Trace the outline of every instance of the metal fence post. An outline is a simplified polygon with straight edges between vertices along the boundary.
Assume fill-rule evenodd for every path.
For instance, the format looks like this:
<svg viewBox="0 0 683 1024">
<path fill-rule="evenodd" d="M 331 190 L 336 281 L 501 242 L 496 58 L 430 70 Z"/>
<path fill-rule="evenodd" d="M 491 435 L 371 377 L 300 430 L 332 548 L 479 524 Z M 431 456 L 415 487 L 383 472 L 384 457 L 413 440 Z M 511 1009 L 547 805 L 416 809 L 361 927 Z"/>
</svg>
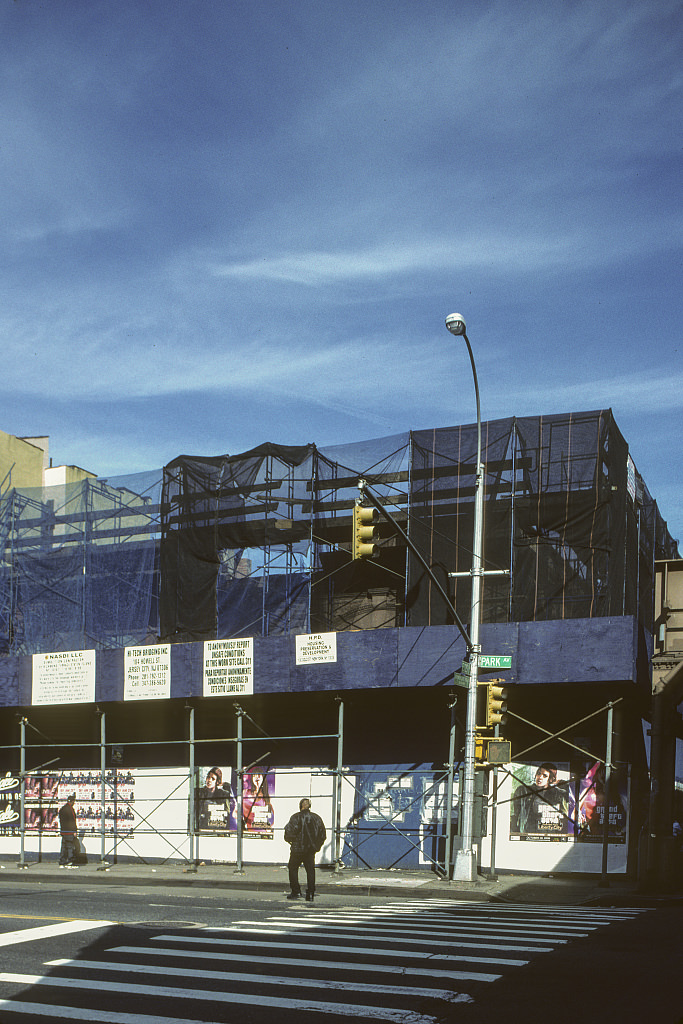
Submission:
<svg viewBox="0 0 683 1024">
<path fill-rule="evenodd" d="M 189 753 L 189 797 L 188 801 L 189 815 L 189 858 L 192 870 L 196 870 L 198 858 L 198 849 L 195 857 L 195 732 L 194 707 L 190 705 L 186 707 L 189 713 L 188 717 Z"/>
<path fill-rule="evenodd" d="M 101 782 L 101 848 L 100 861 L 103 866 L 106 862 L 106 818 L 105 814 L 106 806 L 106 785 L 105 781 L 106 765 L 106 729 L 105 712 L 100 711 L 100 760 Z"/>
<path fill-rule="evenodd" d="M 20 718 L 20 857 L 19 866 L 22 868 L 26 867 L 25 860 L 25 789 L 26 755 L 26 717 Z"/>
<path fill-rule="evenodd" d="M 333 802 L 332 815 L 334 872 L 338 871 L 340 866 L 342 846 L 341 839 L 341 812 L 342 790 L 343 756 L 344 726 L 344 701 L 340 698 L 336 698 L 338 709 L 337 758 L 335 778 L 333 790 Z"/>
<path fill-rule="evenodd" d="M 608 872 L 609 832 L 609 821 L 612 756 L 613 728 L 613 713 L 614 705 L 610 702 L 607 707 L 607 720 L 605 766 L 603 824 L 602 847 L 602 862 L 600 887 L 609 887 Z"/>
<path fill-rule="evenodd" d="M 234 705 L 237 719 L 236 766 L 237 792 L 236 796 L 236 815 L 237 833 L 236 842 L 237 848 L 235 873 L 243 874 L 243 747 L 242 743 L 243 737 L 243 709 L 238 705 Z"/>
<path fill-rule="evenodd" d="M 451 713 L 449 744 L 447 787 L 445 815 L 446 831 L 445 842 L 446 846 L 444 858 L 444 870 L 446 879 L 450 881 L 452 877 L 452 814 L 454 783 L 454 770 L 456 727 L 456 719 L 455 708 L 457 699 L 453 694 L 450 705 Z"/>
</svg>

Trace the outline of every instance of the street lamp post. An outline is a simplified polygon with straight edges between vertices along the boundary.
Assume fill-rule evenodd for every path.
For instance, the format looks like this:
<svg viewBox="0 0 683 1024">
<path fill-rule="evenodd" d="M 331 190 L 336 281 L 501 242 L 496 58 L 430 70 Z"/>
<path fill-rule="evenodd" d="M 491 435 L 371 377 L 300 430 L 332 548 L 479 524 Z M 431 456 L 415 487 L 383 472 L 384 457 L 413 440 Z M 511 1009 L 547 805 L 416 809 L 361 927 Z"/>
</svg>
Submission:
<svg viewBox="0 0 683 1024">
<path fill-rule="evenodd" d="M 474 881 L 477 876 L 477 858 L 473 843 L 475 791 L 476 716 L 479 658 L 481 651 L 480 641 L 481 597 L 483 569 L 483 520 L 484 468 L 482 461 L 480 397 L 476 368 L 472 350 L 466 331 L 465 321 L 460 314 L 450 314 L 445 322 L 448 329 L 454 336 L 462 336 L 466 343 L 473 374 L 476 403 L 477 429 L 477 447 L 474 516 L 471 574 L 471 609 L 469 629 L 470 642 L 467 649 L 470 671 L 467 696 L 466 733 L 463 787 L 460 804 L 461 812 L 460 847 L 455 853 L 453 864 L 454 879 Z"/>
</svg>

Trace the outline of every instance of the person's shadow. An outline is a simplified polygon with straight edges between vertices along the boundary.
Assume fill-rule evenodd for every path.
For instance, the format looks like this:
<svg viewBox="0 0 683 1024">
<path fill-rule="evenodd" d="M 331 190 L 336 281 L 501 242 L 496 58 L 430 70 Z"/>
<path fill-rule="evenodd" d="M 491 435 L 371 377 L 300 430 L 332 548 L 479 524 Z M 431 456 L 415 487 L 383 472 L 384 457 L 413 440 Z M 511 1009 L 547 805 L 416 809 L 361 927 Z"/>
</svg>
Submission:
<svg viewBox="0 0 683 1024">
<path fill-rule="evenodd" d="M 73 863 L 77 865 L 84 865 L 88 864 L 88 858 L 82 837 L 84 834 L 83 829 L 77 838 L 78 848 L 74 854 Z"/>
</svg>

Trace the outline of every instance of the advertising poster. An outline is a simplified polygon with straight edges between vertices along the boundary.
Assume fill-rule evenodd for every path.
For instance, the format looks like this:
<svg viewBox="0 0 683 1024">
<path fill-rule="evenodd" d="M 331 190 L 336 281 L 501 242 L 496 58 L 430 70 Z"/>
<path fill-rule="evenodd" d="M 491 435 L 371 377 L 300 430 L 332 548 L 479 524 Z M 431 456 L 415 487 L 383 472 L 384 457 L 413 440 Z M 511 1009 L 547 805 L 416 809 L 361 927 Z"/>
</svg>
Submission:
<svg viewBox="0 0 683 1024">
<path fill-rule="evenodd" d="M 101 832 L 102 803 L 101 798 L 101 772 L 93 770 L 71 770 L 61 773 L 38 773 L 25 776 L 24 817 L 26 831 L 30 833 L 53 833 L 57 838 L 59 831 L 58 811 L 72 792 L 76 797 L 74 808 L 80 837 Z M 105 774 L 105 833 L 124 837 L 132 831 L 134 824 L 135 777 L 133 771 L 111 771 Z M 8 773 L 0 782 L 0 835 L 18 834 L 20 827 L 20 787 L 19 778 Z"/>
<path fill-rule="evenodd" d="M 18 834 L 20 825 L 20 781 L 18 776 L 8 772 L 0 780 L 0 835 L 6 836 Z"/>
<path fill-rule="evenodd" d="M 58 800 L 59 774 L 46 774 L 27 775 L 25 782 L 24 816 L 26 829 L 30 831 L 52 831 L 58 829 Z"/>
<path fill-rule="evenodd" d="M 228 779 L 231 770 L 215 766 L 201 770 L 202 785 L 195 790 L 195 832 L 200 834 L 217 835 L 234 834 L 237 828 L 236 817 L 236 802 L 231 784 Z"/>
<path fill-rule="evenodd" d="M 245 773 L 243 777 L 243 835 L 248 836 L 273 840 L 275 815 L 272 800 L 275 793 L 275 772 L 271 770 L 254 768 L 251 772 Z"/>
<path fill-rule="evenodd" d="M 237 831 L 237 773 L 231 769 L 215 766 L 201 770 L 202 785 L 195 790 L 195 832 L 200 835 L 235 836 Z M 242 831 L 244 837 L 272 839 L 274 835 L 275 814 L 273 804 L 275 789 L 275 770 L 253 768 L 251 772 L 244 772 L 242 780 L 242 812 L 243 818 Z"/>
<path fill-rule="evenodd" d="M 571 788 L 569 765 L 565 763 L 544 762 L 531 764 L 511 763 L 509 767 L 512 775 L 512 797 L 510 805 L 510 840 L 566 842 L 573 838 L 574 830 L 570 814 Z"/>
<path fill-rule="evenodd" d="M 605 770 L 602 762 L 595 762 L 580 780 L 573 794 L 571 813 L 578 842 L 602 842 L 604 833 L 605 789 Z M 612 771 L 610 778 L 610 797 L 608 827 L 608 835 L 611 843 L 626 843 L 628 828 L 628 779 L 622 771 Z"/>
<path fill-rule="evenodd" d="M 75 810 L 78 824 L 79 835 L 101 833 L 102 800 L 102 772 L 95 770 L 65 772 L 60 781 L 58 802 L 60 806 L 71 792 L 76 794 Z M 135 801 L 135 771 L 113 769 L 105 772 L 105 803 L 104 807 L 105 833 L 109 835 L 124 836 L 129 834 L 135 826 L 136 817 L 133 808 Z"/>
</svg>

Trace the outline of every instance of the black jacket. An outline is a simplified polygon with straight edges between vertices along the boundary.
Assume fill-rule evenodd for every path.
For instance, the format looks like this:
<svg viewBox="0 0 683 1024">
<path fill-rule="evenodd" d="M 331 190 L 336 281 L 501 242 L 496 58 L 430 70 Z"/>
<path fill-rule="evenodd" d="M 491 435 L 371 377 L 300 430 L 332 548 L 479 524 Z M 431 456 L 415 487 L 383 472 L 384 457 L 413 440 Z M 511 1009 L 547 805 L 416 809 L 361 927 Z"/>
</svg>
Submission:
<svg viewBox="0 0 683 1024">
<path fill-rule="evenodd" d="M 59 809 L 59 814 L 60 830 L 62 835 L 76 835 L 77 831 L 77 821 L 72 802 L 68 802 Z"/>
<path fill-rule="evenodd" d="M 285 827 L 284 834 L 285 841 L 291 845 L 293 852 L 308 852 L 313 851 L 318 852 L 322 847 L 326 839 L 326 829 L 321 817 L 310 810 L 296 812 L 289 820 Z"/>
</svg>

